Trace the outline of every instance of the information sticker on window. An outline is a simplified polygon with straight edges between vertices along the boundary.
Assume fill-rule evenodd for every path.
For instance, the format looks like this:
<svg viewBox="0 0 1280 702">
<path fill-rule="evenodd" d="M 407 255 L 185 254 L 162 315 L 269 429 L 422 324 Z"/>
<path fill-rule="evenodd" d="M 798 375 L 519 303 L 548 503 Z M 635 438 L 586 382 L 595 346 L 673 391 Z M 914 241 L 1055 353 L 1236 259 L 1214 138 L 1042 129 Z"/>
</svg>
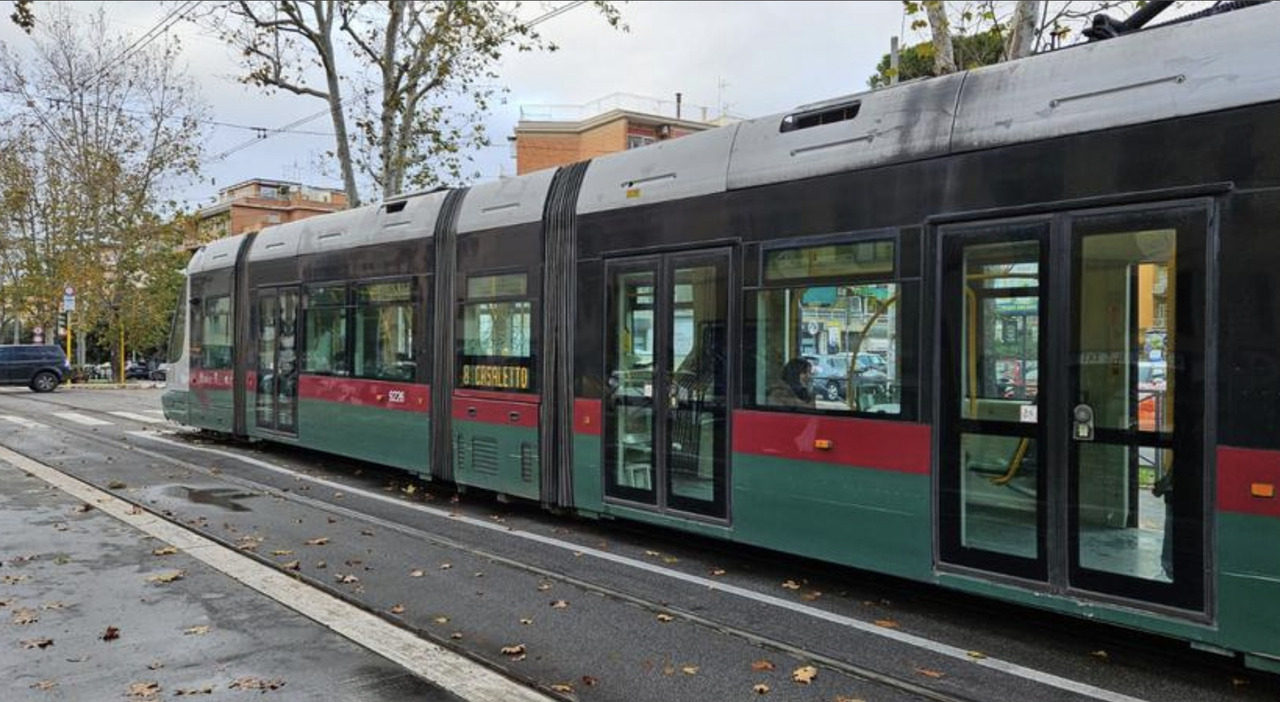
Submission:
<svg viewBox="0 0 1280 702">
<path fill-rule="evenodd" d="M 1034 404 L 1020 406 L 1020 421 L 1023 423 L 1034 423 L 1038 422 L 1037 415 L 1038 406 Z"/>
</svg>

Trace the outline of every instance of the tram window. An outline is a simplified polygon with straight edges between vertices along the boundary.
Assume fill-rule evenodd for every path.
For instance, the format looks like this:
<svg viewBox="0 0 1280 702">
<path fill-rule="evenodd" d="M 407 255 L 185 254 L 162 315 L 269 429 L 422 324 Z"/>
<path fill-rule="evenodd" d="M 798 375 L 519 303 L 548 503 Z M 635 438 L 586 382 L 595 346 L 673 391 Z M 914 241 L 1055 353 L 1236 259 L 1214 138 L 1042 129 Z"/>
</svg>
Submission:
<svg viewBox="0 0 1280 702">
<path fill-rule="evenodd" d="M 755 350 L 746 357 L 747 405 L 768 409 L 900 415 L 902 385 L 899 284 L 886 279 L 894 276 L 895 244 L 890 239 L 777 250 L 765 253 L 764 283 L 768 288 L 748 295 L 747 309 L 755 324 L 748 324 L 749 347 Z"/>
<path fill-rule="evenodd" d="M 304 372 L 313 374 L 336 375 L 350 375 L 351 369 L 347 353 L 348 321 L 347 289 L 345 285 L 332 285 L 307 289 L 306 306 Z"/>
<path fill-rule="evenodd" d="M 467 282 L 467 299 L 463 306 L 461 317 L 459 387 L 515 391 L 531 391 L 535 389 L 533 378 L 533 302 L 528 297 L 527 275 L 521 274 L 470 277 Z"/>
<path fill-rule="evenodd" d="M 413 345 L 413 326 L 414 312 L 412 283 L 408 280 L 355 286 L 355 374 L 362 378 L 405 381 L 414 379 L 416 370 Z"/>
<path fill-rule="evenodd" d="M 202 322 L 202 336 L 201 367 L 205 369 L 230 369 L 232 365 L 231 304 L 229 295 L 207 298 L 204 303 L 204 312 Z"/>
</svg>

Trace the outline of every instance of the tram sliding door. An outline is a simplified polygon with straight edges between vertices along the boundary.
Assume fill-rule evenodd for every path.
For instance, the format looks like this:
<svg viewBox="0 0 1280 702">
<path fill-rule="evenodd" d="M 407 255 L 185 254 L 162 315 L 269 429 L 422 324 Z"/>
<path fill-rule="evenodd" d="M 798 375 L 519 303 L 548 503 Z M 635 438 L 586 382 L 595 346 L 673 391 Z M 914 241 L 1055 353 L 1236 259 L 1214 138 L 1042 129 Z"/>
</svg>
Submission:
<svg viewBox="0 0 1280 702">
<path fill-rule="evenodd" d="M 728 415 L 729 341 L 728 320 L 729 250 L 612 260 L 608 265 L 608 310 L 606 348 L 606 370 L 609 386 L 605 401 L 605 487 L 607 497 L 676 512 L 715 518 L 727 518 L 726 492 Z"/>
<path fill-rule="evenodd" d="M 296 410 L 299 361 L 297 353 L 299 294 L 297 287 L 259 289 L 256 295 L 256 328 L 257 354 L 255 409 L 256 426 L 260 429 L 288 434 L 297 434 Z"/>
<path fill-rule="evenodd" d="M 1198 611 L 1204 608 L 1206 283 L 1212 277 L 1206 253 L 1208 210 L 1201 206 L 1168 206 L 1067 214 L 1033 221 L 971 225 L 943 229 L 941 426 L 939 452 L 939 540 L 942 562 L 1045 582 L 1050 589 L 1086 598 L 1089 592 Z"/>
</svg>

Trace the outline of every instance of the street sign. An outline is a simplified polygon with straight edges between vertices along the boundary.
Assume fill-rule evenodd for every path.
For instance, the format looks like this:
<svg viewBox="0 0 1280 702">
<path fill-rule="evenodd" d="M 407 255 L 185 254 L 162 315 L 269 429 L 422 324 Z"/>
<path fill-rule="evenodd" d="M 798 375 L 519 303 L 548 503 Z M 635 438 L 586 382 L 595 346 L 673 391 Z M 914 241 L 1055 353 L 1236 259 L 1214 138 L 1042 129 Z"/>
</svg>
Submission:
<svg viewBox="0 0 1280 702">
<path fill-rule="evenodd" d="M 76 301 L 74 295 L 68 295 L 63 297 L 62 307 L 63 311 L 71 312 L 76 310 Z"/>
<path fill-rule="evenodd" d="M 41 326 L 37 326 L 32 329 L 34 335 L 42 335 L 44 330 Z"/>
<path fill-rule="evenodd" d="M 44 339 L 43 335 L 39 333 L 35 333 L 33 336 L 33 343 L 38 344 L 44 344 Z"/>
</svg>

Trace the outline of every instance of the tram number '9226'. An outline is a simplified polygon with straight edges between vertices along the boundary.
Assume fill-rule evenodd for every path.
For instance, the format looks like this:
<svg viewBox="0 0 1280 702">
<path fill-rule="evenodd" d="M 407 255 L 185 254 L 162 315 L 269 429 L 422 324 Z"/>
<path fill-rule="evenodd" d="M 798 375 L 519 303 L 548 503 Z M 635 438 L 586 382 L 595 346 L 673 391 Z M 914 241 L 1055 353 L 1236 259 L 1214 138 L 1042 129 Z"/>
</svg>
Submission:
<svg viewBox="0 0 1280 702">
<path fill-rule="evenodd" d="M 404 404 L 406 400 L 406 394 L 404 390 L 388 390 L 388 403 Z"/>
</svg>

